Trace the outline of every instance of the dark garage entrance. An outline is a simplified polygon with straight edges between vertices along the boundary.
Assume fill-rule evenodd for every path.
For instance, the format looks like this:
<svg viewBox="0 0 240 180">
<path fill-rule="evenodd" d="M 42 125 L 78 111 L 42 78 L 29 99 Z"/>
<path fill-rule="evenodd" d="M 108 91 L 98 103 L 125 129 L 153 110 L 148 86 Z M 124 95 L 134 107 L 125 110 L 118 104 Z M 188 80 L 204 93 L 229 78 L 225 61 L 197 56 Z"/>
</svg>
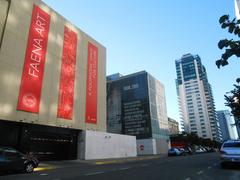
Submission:
<svg viewBox="0 0 240 180">
<path fill-rule="evenodd" d="M 39 160 L 62 160 L 77 159 L 77 142 L 79 130 L 76 130 L 64 128 L 60 128 L 40 125 L 32 124 L 11 122 L 5 121 L 0 120 L 0 146 L 4 146 L 11 147 L 15 148 L 24 153 L 31 153 L 35 155 Z"/>
</svg>

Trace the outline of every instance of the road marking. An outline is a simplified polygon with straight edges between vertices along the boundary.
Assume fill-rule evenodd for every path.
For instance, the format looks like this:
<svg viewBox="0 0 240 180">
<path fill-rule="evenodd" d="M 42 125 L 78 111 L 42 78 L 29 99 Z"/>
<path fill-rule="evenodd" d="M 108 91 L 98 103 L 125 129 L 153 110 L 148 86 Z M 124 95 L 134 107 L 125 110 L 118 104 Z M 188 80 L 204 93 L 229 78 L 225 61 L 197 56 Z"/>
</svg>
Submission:
<svg viewBox="0 0 240 180">
<path fill-rule="evenodd" d="M 200 171 L 196 173 L 199 175 L 203 173 L 203 172 L 204 171 Z"/>
<path fill-rule="evenodd" d="M 121 163 L 121 161 L 104 161 L 106 162 L 102 161 L 98 161 L 94 163 L 97 165 L 103 165 L 108 164 Z"/>
<path fill-rule="evenodd" d="M 117 169 L 119 170 L 126 170 L 131 168 L 129 167 L 124 167 L 122 168 Z"/>
<path fill-rule="evenodd" d="M 56 169 L 56 167 L 54 166 L 50 166 L 48 167 L 40 167 L 34 168 L 34 172 L 38 171 L 42 171 Z"/>
<path fill-rule="evenodd" d="M 103 171 L 97 171 L 99 172 L 95 172 L 84 174 L 87 176 L 95 175 L 100 174 L 106 173 Z"/>
<path fill-rule="evenodd" d="M 49 174 L 43 173 L 39 175 L 44 176 L 45 176 Z"/>
<path fill-rule="evenodd" d="M 150 165 L 149 164 L 142 164 L 141 167 L 145 167 Z"/>
<path fill-rule="evenodd" d="M 187 180 L 191 180 L 191 178 L 187 177 L 189 178 L 184 179 Z"/>
<path fill-rule="evenodd" d="M 210 170 L 212 167 L 210 166 L 206 169 Z"/>
</svg>

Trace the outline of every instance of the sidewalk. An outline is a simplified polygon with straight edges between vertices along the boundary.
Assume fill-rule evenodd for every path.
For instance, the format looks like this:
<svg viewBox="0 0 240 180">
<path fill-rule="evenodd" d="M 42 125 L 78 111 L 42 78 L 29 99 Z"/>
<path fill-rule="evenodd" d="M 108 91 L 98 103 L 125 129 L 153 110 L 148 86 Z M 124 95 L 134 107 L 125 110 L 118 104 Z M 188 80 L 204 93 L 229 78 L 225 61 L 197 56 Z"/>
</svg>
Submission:
<svg viewBox="0 0 240 180">
<path fill-rule="evenodd" d="M 93 164 L 99 165 L 104 164 L 106 164 L 120 163 L 129 162 L 145 160 L 154 159 L 160 158 L 167 157 L 167 155 L 147 155 L 143 156 L 132 157 L 124 158 L 117 158 L 105 159 L 89 160 L 74 160 L 74 161 Z"/>
<path fill-rule="evenodd" d="M 64 166 L 70 166 L 74 164 L 79 164 L 94 165 L 98 165 L 113 164 L 129 162 L 140 161 L 145 160 L 163 158 L 168 156 L 166 155 L 144 155 L 146 156 L 142 156 L 123 158 L 117 158 L 105 159 L 87 160 L 79 160 L 81 159 L 73 160 L 54 161 L 50 161 L 40 162 L 38 167 L 33 170 L 35 171 L 39 171 L 50 170 L 54 169 L 61 168 Z"/>
</svg>

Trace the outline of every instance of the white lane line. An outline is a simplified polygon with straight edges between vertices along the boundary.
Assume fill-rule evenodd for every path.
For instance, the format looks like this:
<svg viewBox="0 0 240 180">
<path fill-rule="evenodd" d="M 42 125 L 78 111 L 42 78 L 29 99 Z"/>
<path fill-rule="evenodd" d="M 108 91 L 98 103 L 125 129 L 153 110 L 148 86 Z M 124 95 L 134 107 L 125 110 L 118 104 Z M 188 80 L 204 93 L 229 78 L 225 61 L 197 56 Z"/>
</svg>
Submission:
<svg viewBox="0 0 240 180">
<path fill-rule="evenodd" d="M 184 179 L 187 180 L 191 180 L 191 178 L 187 177 L 189 178 Z"/>
<path fill-rule="evenodd" d="M 203 173 L 203 172 L 204 171 L 200 171 L 196 173 L 199 175 Z"/>
<path fill-rule="evenodd" d="M 49 174 L 43 173 L 39 175 L 44 176 L 45 176 Z"/>
<path fill-rule="evenodd" d="M 122 168 L 117 169 L 119 170 L 126 170 L 131 168 L 129 167 L 124 167 Z"/>
<path fill-rule="evenodd" d="M 100 174 L 106 173 L 103 171 L 97 171 L 99 172 L 95 172 L 84 174 L 87 176 L 95 175 Z"/>
<path fill-rule="evenodd" d="M 206 169 L 210 170 L 212 167 L 210 166 Z"/>
<path fill-rule="evenodd" d="M 145 167 L 150 165 L 149 164 L 142 164 L 141 167 Z"/>
</svg>

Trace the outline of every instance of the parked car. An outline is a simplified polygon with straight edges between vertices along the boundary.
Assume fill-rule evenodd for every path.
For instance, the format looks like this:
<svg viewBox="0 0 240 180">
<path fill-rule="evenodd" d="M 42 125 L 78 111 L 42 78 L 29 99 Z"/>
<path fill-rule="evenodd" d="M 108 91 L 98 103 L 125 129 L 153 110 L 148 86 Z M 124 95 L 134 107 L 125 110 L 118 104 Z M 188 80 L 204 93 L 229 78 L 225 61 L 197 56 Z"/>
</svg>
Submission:
<svg viewBox="0 0 240 180">
<path fill-rule="evenodd" d="M 186 155 L 185 150 L 184 148 L 176 148 L 180 151 L 180 155 Z"/>
<path fill-rule="evenodd" d="M 176 148 L 170 148 L 168 151 L 168 156 L 180 156 L 182 154 L 181 151 Z"/>
<path fill-rule="evenodd" d="M 195 152 L 198 153 L 204 153 L 206 151 L 202 148 L 197 148 Z"/>
<path fill-rule="evenodd" d="M 187 154 L 192 155 L 193 153 L 192 149 L 190 147 L 186 147 L 184 148 L 185 154 Z"/>
<path fill-rule="evenodd" d="M 224 167 L 228 164 L 233 164 L 240 163 L 240 140 L 230 140 L 225 142 L 224 142 L 221 147 L 220 152 L 220 156 L 221 166 Z"/>
<path fill-rule="evenodd" d="M 28 173 L 29 173 L 33 172 L 34 168 L 36 168 L 38 165 L 38 160 L 34 157 L 30 155 L 25 155 L 16 150 L 12 148 L 4 147 L 0 147 L 0 172 L 7 172 L 18 171 L 22 171 Z"/>
</svg>

